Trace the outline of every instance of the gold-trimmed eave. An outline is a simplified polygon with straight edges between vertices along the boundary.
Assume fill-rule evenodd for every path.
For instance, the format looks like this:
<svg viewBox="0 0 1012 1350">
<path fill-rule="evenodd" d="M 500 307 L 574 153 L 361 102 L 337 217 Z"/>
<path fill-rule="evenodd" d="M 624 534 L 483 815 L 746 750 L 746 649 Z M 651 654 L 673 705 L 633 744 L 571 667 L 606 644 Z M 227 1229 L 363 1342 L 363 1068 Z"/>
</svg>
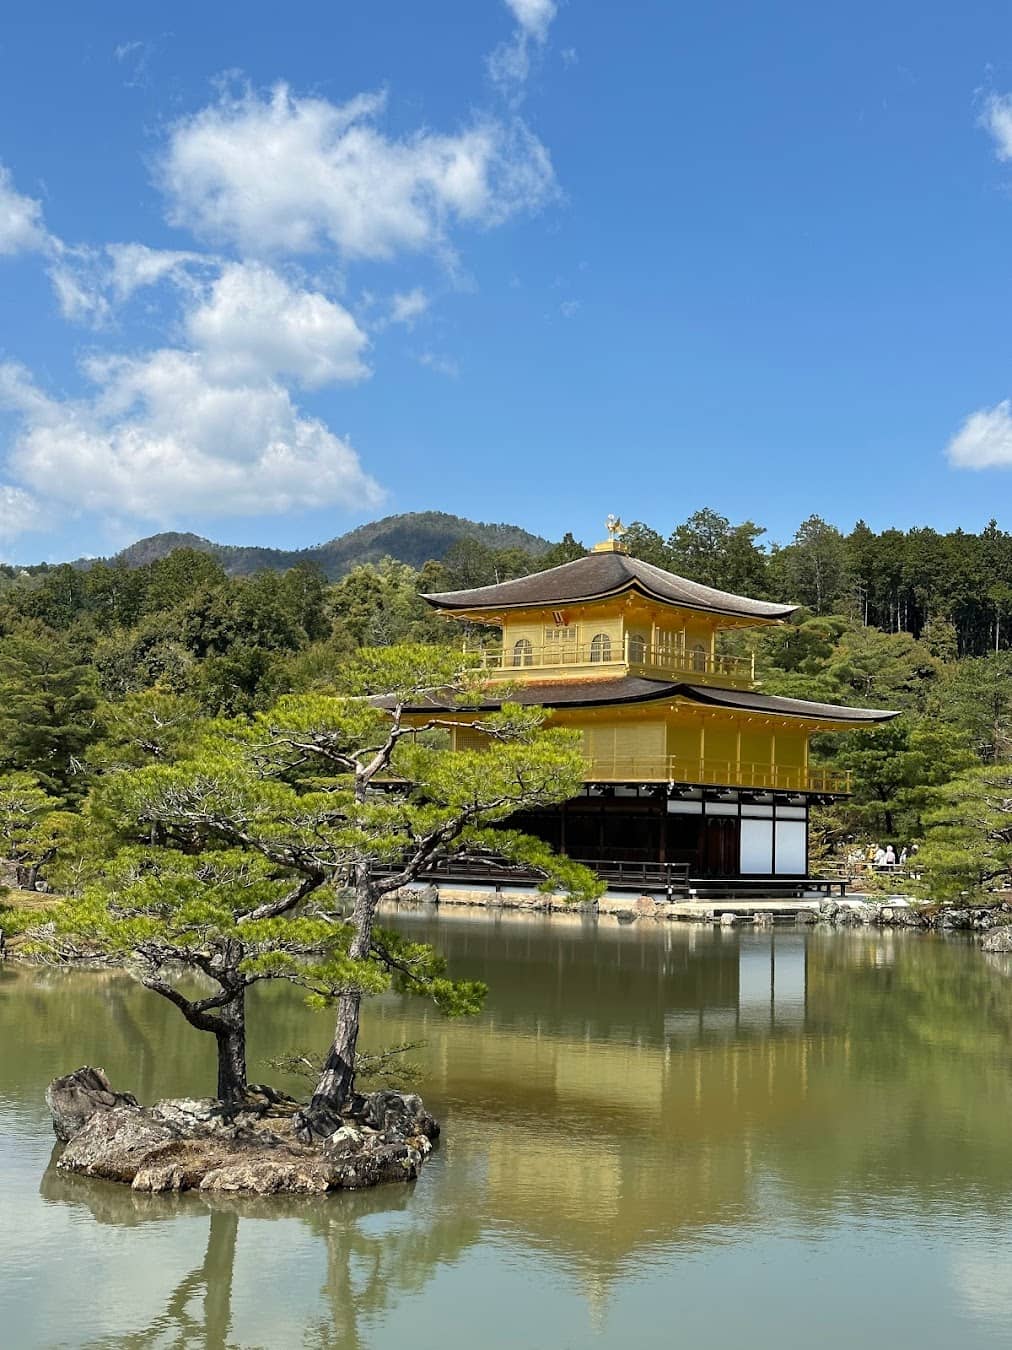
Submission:
<svg viewBox="0 0 1012 1350">
<path fill-rule="evenodd" d="M 812 735 L 825 732 L 843 732 L 875 728 L 899 714 L 894 712 L 885 713 L 880 721 L 837 721 L 783 712 L 713 707 L 681 695 L 663 695 L 653 699 L 604 703 L 555 705 L 543 703 L 551 723 L 562 726 L 579 726 L 588 722 L 607 723 L 615 721 L 620 709 L 621 722 L 656 720 L 658 714 L 680 712 L 703 719 L 802 731 Z M 486 706 L 482 708 L 467 707 L 456 709 L 413 709 L 403 713 L 404 721 L 411 725 L 419 725 L 434 719 L 472 724 L 497 711 L 497 707 Z M 507 694 L 504 702 L 511 702 Z"/>
<path fill-rule="evenodd" d="M 778 617 L 736 614 L 732 612 L 685 602 L 674 603 L 649 591 L 634 578 L 602 594 L 562 601 L 532 605 L 528 603 L 490 607 L 450 608 L 440 605 L 438 595 L 422 594 L 422 598 L 444 617 L 456 620 L 470 621 L 503 628 L 506 623 L 530 622 L 536 623 L 558 611 L 581 616 L 600 610 L 626 598 L 626 606 L 639 601 L 649 611 L 655 607 L 662 612 L 673 614 L 684 613 L 693 617 L 702 616 L 721 620 L 711 626 L 722 629 L 785 625 L 790 616 Z"/>
</svg>

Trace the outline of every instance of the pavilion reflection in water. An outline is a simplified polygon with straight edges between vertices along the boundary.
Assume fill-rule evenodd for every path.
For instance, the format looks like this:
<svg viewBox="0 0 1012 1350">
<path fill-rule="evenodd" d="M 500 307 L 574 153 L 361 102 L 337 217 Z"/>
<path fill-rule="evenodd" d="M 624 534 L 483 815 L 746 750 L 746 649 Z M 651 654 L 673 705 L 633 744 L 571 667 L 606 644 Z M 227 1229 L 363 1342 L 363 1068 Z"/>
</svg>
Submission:
<svg viewBox="0 0 1012 1350">
<path fill-rule="evenodd" d="M 743 936 L 726 950 L 730 964 L 737 966 L 737 982 L 733 997 L 726 1005 L 703 1002 L 695 1009 L 674 1009 L 664 1014 L 665 1037 L 680 1042 L 704 1036 L 733 1038 L 749 1032 L 774 1031 L 796 1031 L 804 1028 L 807 1011 L 808 949 L 804 935 L 795 933 L 785 934 L 769 933 Z"/>
</svg>

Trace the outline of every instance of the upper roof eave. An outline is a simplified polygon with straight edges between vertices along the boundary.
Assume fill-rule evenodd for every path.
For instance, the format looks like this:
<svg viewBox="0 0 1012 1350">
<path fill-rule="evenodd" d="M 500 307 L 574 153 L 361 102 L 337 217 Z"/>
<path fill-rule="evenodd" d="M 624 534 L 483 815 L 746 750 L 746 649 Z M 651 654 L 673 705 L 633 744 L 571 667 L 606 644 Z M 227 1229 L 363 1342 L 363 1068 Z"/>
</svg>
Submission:
<svg viewBox="0 0 1012 1350">
<path fill-rule="evenodd" d="M 543 609 L 609 599 L 632 589 L 647 598 L 672 607 L 760 622 L 785 620 L 798 609 L 798 605 L 781 605 L 740 596 L 692 581 L 617 552 L 593 554 L 529 576 L 487 586 L 443 593 L 426 593 L 422 597 L 435 608 L 458 613 L 488 613 L 528 609 Z"/>
</svg>

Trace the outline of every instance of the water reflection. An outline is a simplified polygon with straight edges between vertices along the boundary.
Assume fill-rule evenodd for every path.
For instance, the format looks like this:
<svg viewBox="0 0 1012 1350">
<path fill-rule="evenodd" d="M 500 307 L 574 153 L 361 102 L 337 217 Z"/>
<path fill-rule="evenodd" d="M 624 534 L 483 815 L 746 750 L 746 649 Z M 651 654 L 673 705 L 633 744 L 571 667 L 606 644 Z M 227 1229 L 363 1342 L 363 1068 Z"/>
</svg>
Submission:
<svg viewBox="0 0 1012 1350">
<path fill-rule="evenodd" d="M 101 1182 L 61 1173 L 52 1165 L 44 1175 L 39 1194 L 49 1203 L 86 1211 L 96 1223 L 118 1226 L 165 1225 L 176 1219 L 198 1220 L 207 1233 L 201 1259 L 184 1266 L 145 1326 L 116 1335 L 100 1334 L 80 1344 L 117 1350 L 157 1346 L 203 1346 L 216 1350 L 237 1344 L 283 1344 L 269 1329 L 271 1314 L 256 1308 L 234 1306 L 238 1255 L 240 1287 L 248 1283 L 249 1259 L 256 1251 L 240 1252 L 243 1238 L 265 1223 L 276 1229 L 302 1228 L 302 1233 L 278 1235 L 300 1253 L 312 1248 L 325 1253 L 317 1315 L 306 1319 L 300 1342 L 309 1347 L 353 1349 L 366 1346 L 369 1323 L 407 1293 L 418 1293 L 441 1263 L 454 1261 L 480 1234 L 480 1223 L 455 1215 L 425 1226 L 410 1220 L 413 1187 L 397 1187 L 336 1197 L 144 1196 Z M 262 1339 L 235 1339 L 243 1324 L 258 1329 Z M 187 1248 L 197 1252 L 200 1246 L 191 1240 Z"/>
<path fill-rule="evenodd" d="M 902 933 L 723 932 L 672 925 L 609 926 L 572 918 L 440 918 L 405 910 L 394 921 L 441 946 L 455 975 L 485 979 L 493 989 L 488 1010 L 477 1022 L 449 1023 L 416 1003 L 382 999 L 370 1010 L 367 1041 L 426 1041 L 424 1092 L 447 1126 L 443 1144 L 416 1186 L 321 1198 L 223 1201 L 190 1196 L 167 1200 L 47 1171 L 42 1092 L 50 1076 L 89 1060 L 144 1097 L 207 1090 L 211 1060 L 173 1011 L 116 973 L 0 970 L 0 1159 L 16 1224 L 0 1226 L 0 1292 L 0 1315 L 19 1345 L 395 1346 L 428 1327 L 430 1344 L 467 1345 L 664 1344 L 673 1298 L 687 1327 L 710 1270 L 748 1284 L 759 1303 L 774 1286 L 796 1307 L 811 1299 L 795 1272 L 822 1250 L 831 1268 L 857 1280 L 864 1257 L 934 1271 L 894 1293 L 924 1345 L 986 1344 L 1010 1309 L 1005 1283 L 985 1274 L 1012 1260 L 1012 1197 L 1007 1124 L 1012 1106 L 1012 983 L 973 948 Z M 33 1287 L 55 1255 L 91 1262 L 104 1313 L 68 1326 L 51 1306 L 36 1338 L 24 1335 Z M 271 1055 L 325 1040 L 328 1020 L 279 987 L 254 1001 L 251 1045 L 258 1075 Z M 694 1345 L 794 1345 L 773 1313 L 768 1326 L 714 1289 L 710 1320 L 693 1327 Z M 865 1314 L 838 1294 L 851 1345 Z M 813 1319 L 838 1296 L 822 1282 Z M 129 1232 L 130 1274 L 119 1266 Z M 524 1333 L 536 1314 L 539 1339 Z"/>
</svg>

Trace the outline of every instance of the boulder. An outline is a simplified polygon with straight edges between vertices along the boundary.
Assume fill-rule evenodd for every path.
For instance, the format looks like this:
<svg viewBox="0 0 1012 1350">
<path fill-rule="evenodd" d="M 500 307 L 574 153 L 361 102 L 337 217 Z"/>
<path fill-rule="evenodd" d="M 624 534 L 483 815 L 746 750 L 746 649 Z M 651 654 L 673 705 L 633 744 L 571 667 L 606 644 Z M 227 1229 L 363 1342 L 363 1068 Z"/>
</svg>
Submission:
<svg viewBox="0 0 1012 1350">
<path fill-rule="evenodd" d="M 885 926 L 910 927 L 921 927 L 923 923 L 922 917 L 918 911 L 907 904 L 888 903 L 881 906 L 878 912 L 878 921 Z"/>
<path fill-rule="evenodd" d="M 659 918 L 665 915 L 668 906 L 648 896 L 640 896 L 635 900 L 633 908 L 638 917 L 649 918 Z"/>
<path fill-rule="evenodd" d="M 1003 953 L 1012 952 L 1012 925 L 1004 925 L 992 929 L 988 932 L 982 943 L 983 950 L 989 952 L 998 952 Z"/>
<path fill-rule="evenodd" d="M 390 1090 L 379 1090 L 358 1098 L 355 1103 L 354 1116 L 356 1120 L 388 1135 L 393 1134 L 403 1138 L 422 1136 L 431 1139 L 438 1137 L 439 1131 L 438 1123 L 425 1109 L 421 1099 L 417 1094 L 404 1094 Z"/>
<path fill-rule="evenodd" d="M 140 1167 L 149 1160 L 152 1153 L 179 1138 L 178 1132 L 166 1123 L 154 1119 L 138 1105 L 124 1105 L 95 1111 L 90 1118 L 71 1138 L 57 1164 L 60 1169 L 119 1182 L 132 1183 Z"/>
<path fill-rule="evenodd" d="M 293 1100 L 266 1087 L 252 1089 L 249 1100 L 238 1105 L 205 1098 L 168 1099 L 144 1109 L 128 1094 L 114 1092 L 101 1070 L 83 1069 L 54 1082 L 47 1093 L 56 1126 L 69 1139 L 57 1165 L 62 1170 L 129 1184 L 138 1192 L 204 1191 L 314 1194 L 336 1189 L 359 1188 L 391 1180 L 416 1178 L 440 1128 L 417 1095 L 383 1090 L 355 1097 L 341 1126 L 324 1143 L 302 1143 L 293 1132 Z"/>
<path fill-rule="evenodd" d="M 738 917 L 732 913 L 725 912 L 720 915 L 720 927 L 735 927 L 738 923 Z"/>
<path fill-rule="evenodd" d="M 389 1142 L 366 1148 L 359 1153 L 335 1160 L 330 1175 L 330 1188 L 359 1189 L 386 1181 L 403 1181 L 416 1179 L 432 1145 L 423 1135 L 405 1141 Z"/>
<path fill-rule="evenodd" d="M 100 1068 L 85 1066 L 51 1082 L 45 1093 L 45 1100 L 52 1116 L 54 1131 L 58 1139 L 64 1142 L 71 1140 L 97 1111 L 107 1111 L 120 1106 L 138 1106 L 137 1100 L 132 1094 L 114 1092 L 104 1071 Z"/>
<path fill-rule="evenodd" d="M 818 916 L 812 910 L 806 909 L 800 909 L 795 916 L 795 922 L 800 925 L 812 925 L 816 923 Z"/>
<path fill-rule="evenodd" d="M 947 907 L 939 912 L 935 921 L 937 927 L 945 929 L 962 930 L 973 929 L 973 919 L 972 912 L 968 909 L 960 907 Z"/>
</svg>

